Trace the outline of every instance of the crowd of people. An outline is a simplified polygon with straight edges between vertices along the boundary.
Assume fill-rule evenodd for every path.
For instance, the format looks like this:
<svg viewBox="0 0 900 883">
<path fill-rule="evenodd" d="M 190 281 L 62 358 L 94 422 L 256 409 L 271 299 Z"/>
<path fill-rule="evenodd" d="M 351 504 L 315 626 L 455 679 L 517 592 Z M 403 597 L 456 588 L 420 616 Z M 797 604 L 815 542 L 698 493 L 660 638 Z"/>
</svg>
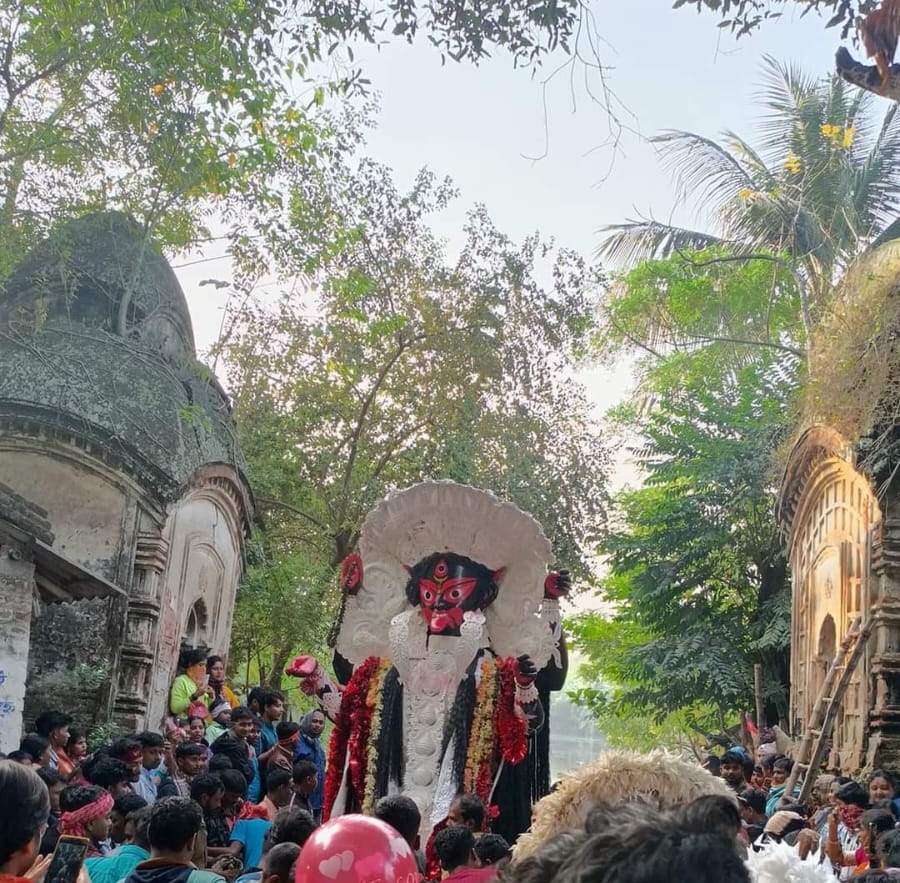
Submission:
<svg viewBox="0 0 900 883">
<path fill-rule="evenodd" d="M 321 743 L 326 717 L 317 709 L 295 722 L 285 720 L 284 696 L 277 691 L 254 687 L 242 704 L 225 683 L 223 660 L 200 651 L 187 651 L 170 694 L 170 715 L 161 731 L 129 733 L 89 753 L 85 735 L 64 710 L 41 713 L 19 747 L 0 763 L 0 882 L 6 874 L 39 883 L 60 835 L 80 836 L 88 843 L 82 883 L 291 883 L 298 854 L 322 821 L 326 753 Z M 720 756 L 709 756 L 700 768 L 669 758 L 664 768 L 607 753 L 598 778 L 583 772 L 535 806 L 532 829 L 513 846 L 490 830 L 491 814 L 476 794 L 461 793 L 453 800 L 446 822 L 427 844 L 420 842 L 421 815 L 415 802 L 403 794 L 388 794 L 375 804 L 371 814 L 391 827 L 411 847 L 421 876 L 463 883 L 500 879 L 514 883 L 579 880 L 654 881 L 692 879 L 725 883 L 754 879 L 761 883 L 849 880 L 880 881 L 900 876 L 900 787 L 891 773 L 878 769 L 861 782 L 836 775 L 819 775 L 809 803 L 799 804 L 797 790 L 786 793 L 793 762 L 764 741 L 754 754 L 734 746 Z M 754 855 L 774 852 L 806 869 L 807 877 L 754 869 Z"/>
</svg>

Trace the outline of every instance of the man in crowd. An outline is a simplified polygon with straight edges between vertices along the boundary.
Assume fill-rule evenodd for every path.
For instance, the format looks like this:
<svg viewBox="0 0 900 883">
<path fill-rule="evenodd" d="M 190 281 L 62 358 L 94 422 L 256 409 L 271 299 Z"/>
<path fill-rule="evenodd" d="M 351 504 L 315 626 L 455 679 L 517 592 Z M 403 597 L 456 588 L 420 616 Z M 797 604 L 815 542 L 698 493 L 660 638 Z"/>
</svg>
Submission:
<svg viewBox="0 0 900 883">
<path fill-rule="evenodd" d="M 738 802 L 742 820 L 750 844 L 754 843 L 762 834 L 766 823 L 766 806 L 767 796 L 765 792 L 758 789 L 748 788 L 740 792 L 738 796 Z"/>
<path fill-rule="evenodd" d="M 160 770 L 165 746 L 165 741 L 162 735 L 158 733 L 147 731 L 138 735 L 137 740 L 141 748 L 141 766 L 138 780 L 132 783 L 133 790 L 142 797 L 151 807 L 157 798 L 157 789 L 162 777 Z"/>
<path fill-rule="evenodd" d="M 125 879 L 125 883 L 224 883 L 224 877 L 209 871 L 198 871 L 192 863 L 196 842 L 203 823 L 203 815 L 200 806 L 188 798 L 180 797 L 160 797 L 150 811 L 148 838 L 150 846 L 150 859 L 138 865 Z"/>
<path fill-rule="evenodd" d="M 260 716 L 262 723 L 260 735 L 260 762 L 265 762 L 267 753 L 277 745 L 278 739 L 276 731 L 276 725 L 282 718 L 284 711 L 284 697 L 281 692 L 273 690 L 264 693 L 260 700 Z"/>
<path fill-rule="evenodd" d="M 274 821 L 277 812 L 290 804 L 292 795 L 292 777 L 290 772 L 280 768 L 273 768 L 268 772 L 266 780 L 266 794 L 259 806 L 265 811 L 269 821 Z"/>
<path fill-rule="evenodd" d="M 102 858 L 94 858 L 85 860 L 85 867 L 90 875 L 91 883 L 117 883 L 127 876 L 141 863 L 147 861 L 150 857 L 149 828 L 151 811 L 149 806 L 132 811 L 127 817 L 126 824 L 132 840 L 123 844 L 116 853 Z"/>
<path fill-rule="evenodd" d="M 230 760 L 232 768 L 242 774 L 248 784 L 253 780 L 255 753 L 249 742 L 252 729 L 253 715 L 248 707 L 239 706 L 231 710 L 231 723 L 229 729 L 212 743 L 210 749 L 214 756 L 219 755 L 226 756 Z"/>
<path fill-rule="evenodd" d="M 121 761 L 127 767 L 129 775 L 129 785 L 131 790 L 137 793 L 136 785 L 139 781 L 141 776 L 143 748 L 141 744 L 136 738 L 125 737 L 117 740 L 110 745 L 108 751 L 109 756 Z"/>
<path fill-rule="evenodd" d="M 743 752 L 738 749 L 732 748 L 725 752 L 721 759 L 720 767 L 721 777 L 730 788 L 737 794 L 747 788 L 748 784 L 746 780 L 744 771 L 745 759 Z"/>
<path fill-rule="evenodd" d="M 134 812 L 147 806 L 146 800 L 134 793 L 129 792 L 120 795 L 115 799 L 110 817 L 110 839 L 113 847 L 119 847 L 128 842 L 126 830 L 129 816 Z"/>
<path fill-rule="evenodd" d="M 105 756 L 98 759 L 91 765 L 87 774 L 87 778 L 91 784 L 98 786 L 108 791 L 114 798 L 126 793 L 131 793 L 131 772 L 125 763 L 115 758 Z"/>
<path fill-rule="evenodd" d="M 293 797 L 291 805 L 304 810 L 316 818 L 315 812 L 310 799 L 318 788 L 318 769 L 313 761 L 301 760 L 294 765 L 292 773 L 293 785 Z"/>
<path fill-rule="evenodd" d="M 420 874 L 425 874 L 426 866 L 424 855 L 420 848 L 419 828 L 421 821 L 421 815 L 417 805 L 410 797 L 400 794 L 384 796 L 376 802 L 373 812 L 374 817 L 386 823 L 395 829 L 408 844 L 414 853 Z"/>
<path fill-rule="evenodd" d="M 324 786 L 326 767 L 326 754 L 321 742 L 321 737 L 325 727 L 325 715 L 319 708 L 308 713 L 300 720 L 300 736 L 294 750 L 294 762 L 305 760 L 311 761 L 316 765 L 318 775 L 316 788 L 309 796 L 309 802 L 313 810 L 317 822 L 321 822 L 322 813 L 324 802 Z"/>
<path fill-rule="evenodd" d="M 189 742 L 181 742 L 176 746 L 175 753 L 176 769 L 171 772 L 158 788 L 158 799 L 171 796 L 190 797 L 190 784 L 193 778 L 205 770 L 207 759 L 207 747 L 201 744 Z"/>
<path fill-rule="evenodd" d="M 47 821 L 47 827 L 41 839 L 40 854 L 45 855 L 53 852 L 60 834 L 59 827 L 61 811 L 60 806 L 60 796 L 67 784 L 65 778 L 55 769 L 47 767 L 37 769 L 37 774 L 47 787 L 50 799 L 50 814 Z"/>
<path fill-rule="evenodd" d="M 458 825 L 444 829 L 437 834 L 434 840 L 434 847 L 440 860 L 442 870 L 446 872 L 445 883 L 475 883 L 494 879 L 498 873 L 492 868 L 479 868 L 479 863 L 474 851 L 475 838 L 467 826 Z"/>
<path fill-rule="evenodd" d="M 448 812 L 447 823 L 448 827 L 465 827 L 476 836 L 484 830 L 485 808 L 483 803 L 477 795 L 470 793 L 464 793 L 457 796 L 452 802 Z"/>
</svg>

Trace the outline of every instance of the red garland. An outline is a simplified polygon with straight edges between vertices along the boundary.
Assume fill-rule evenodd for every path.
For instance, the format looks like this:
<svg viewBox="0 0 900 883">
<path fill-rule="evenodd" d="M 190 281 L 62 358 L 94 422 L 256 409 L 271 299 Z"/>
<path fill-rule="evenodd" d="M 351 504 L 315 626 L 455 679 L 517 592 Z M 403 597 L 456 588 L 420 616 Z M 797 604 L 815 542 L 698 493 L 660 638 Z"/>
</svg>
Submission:
<svg viewBox="0 0 900 883">
<path fill-rule="evenodd" d="M 343 781 L 348 748 L 351 752 L 351 781 L 355 783 L 356 777 L 352 772 L 353 761 L 358 759 L 361 744 L 363 770 L 361 782 L 365 780 L 365 740 L 360 743 L 356 731 L 357 727 L 364 725 L 367 733 L 372 714 L 365 705 L 371 678 L 376 674 L 380 661 L 378 657 L 368 657 L 354 672 L 342 693 L 341 705 L 335 723 L 329 746 L 328 765 L 325 779 L 323 820 L 328 820 Z M 355 737 L 351 746 L 351 733 Z"/>
<path fill-rule="evenodd" d="M 506 763 L 517 764 L 523 761 L 527 755 L 528 747 L 528 725 L 526 720 L 516 714 L 515 677 L 519 669 L 516 658 L 497 660 L 500 671 L 500 692 L 498 700 L 498 712 L 497 727 L 500 740 L 501 756 Z"/>
</svg>

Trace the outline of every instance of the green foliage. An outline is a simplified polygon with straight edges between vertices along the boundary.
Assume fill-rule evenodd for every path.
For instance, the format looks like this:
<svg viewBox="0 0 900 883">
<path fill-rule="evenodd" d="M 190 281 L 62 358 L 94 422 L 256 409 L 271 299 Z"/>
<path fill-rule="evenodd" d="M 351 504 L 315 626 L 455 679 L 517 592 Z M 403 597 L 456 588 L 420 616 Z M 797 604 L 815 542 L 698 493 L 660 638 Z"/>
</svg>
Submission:
<svg viewBox="0 0 900 883">
<path fill-rule="evenodd" d="M 277 688 L 281 686 L 284 668 L 294 650 L 300 648 L 309 653 L 322 653 L 325 648 L 329 616 L 335 612 L 331 607 L 333 600 L 327 591 L 332 573 L 318 561 L 305 555 L 302 548 L 271 560 L 259 553 L 248 565 L 238 590 L 231 640 L 233 672 L 247 685 L 257 681 Z M 265 535 L 259 535 L 254 539 L 259 549 L 264 545 Z"/>
<path fill-rule="evenodd" d="M 330 151 L 344 149 L 356 138 L 350 130 L 328 130 L 320 115 L 328 95 L 364 92 L 369 83 L 352 64 L 354 42 L 382 43 L 387 38 L 426 38 L 446 58 L 477 62 L 497 47 L 508 51 L 516 63 L 538 65 L 549 51 L 567 46 L 584 13 L 579 1 L 427 4 L 397 0 L 362 5 L 355 2 L 319 2 L 302 9 L 288 0 L 213 2 L 209 0 L 77 0 L 11 0 L 0 11 L 0 180 L 0 281 L 18 257 L 57 219 L 105 208 L 128 211 L 170 249 L 184 249 L 210 237 L 205 224 L 212 213 L 232 228 L 249 212 L 262 216 L 281 207 L 284 169 L 328 160 Z M 333 54 L 341 48 L 346 58 L 336 65 Z"/>
<path fill-rule="evenodd" d="M 718 229 L 710 233 L 673 227 L 654 221 L 632 221 L 609 228 L 600 252 L 627 263 L 709 248 L 723 249 L 733 259 L 766 261 L 794 276 L 805 340 L 830 305 L 838 283 L 852 261 L 870 246 L 898 235 L 894 221 L 900 211 L 900 113 L 893 103 L 880 120 L 873 115 L 873 97 L 832 76 L 816 82 L 795 68 L 767 59 L 764 67 L 765 83 L 760 102 L 766 113 L 760 125 L 757 146 L 728 131 L 719 143 L 696 133 L 669 131 L 656 139 L 685 196 L 689 196 L 702 213 L 716 220 Z"/>
<path fill-rule="evenodd" d="M 802 16 L 811 11 L 831 15 L 825 27 L 841 27 L 841 36 L 845 38 L 851 31 L 859 16 L 877 7 L 880 0 L 674 0 L 673 7 L 694 6 L 699 12 L 708 9 L 723 18 L 718 27 L 731 29 L 738 37 L 756 31 L 765 21 L 780 17 L 785 12 L 796 14 L 798 5 Z"/>
<path fill-rule="evenodd" d="M 225 358 L 242 443 L 267 529 L 265 541 L 268 556 L 277 561 L 299 548 L 322 569 L 334 568 L 355 547 L 363 518 L 388 490 L 429 478 L 449 478 L 492 490 L 531 511 L 545 527 L 560 561 L 587 580 L 595 541 L 604 528 L 606 454 L 583 391 L 570 375 L 574 359 L 588 344 L 600 279 L 598 273 L 572 252 L 554 249 L 535 235 L 518 246 L 496 229 L 482 207 L 470 212 L 459 257 L 451 263 L 428 225 L 429 216 L 442 210 L 454 195 L 452 185 L 422 171 L 407 194 L 397 190 L 387 169 L 366 161 L 354 172 L 337 164 L 297 178 L 279 249 L 283 268 L 305 280 L 302 287 L 274 297 L 247 292 L 218 350 Z"/>
<path fill-rule="evenodd" d="M 762 308 L 772 296 L 772 268 L 757 263 L 714 263 L 708 278 L 695 268 L 701 255 L 645 263 L 626 276 L 604 309 L 616 318 L 600 342 L 612 350 L 647 332 L 642 325 L 651 309 L 668 330 L 664 351 L 645 356 L 640 365 L 644 398 L 619 408 L 610 416 L 625 438 L 633 439 L 631 450 L 645 477 L 641 489 L 623 491 L 615 500 L 613 527 L 600 545 L 609 570 L 601 589 L 616 611 L 610 622 L 594 613 L 572 622 L 575 643 L 591 658 L 591 674 L 611 687 L 581 696 L 601 721 L 613 713 L 628 718 L 649 717 L 672 728 L 695 723 L 706 732 L 711 712 L 720 720 L 753 707 L 753 664 L 763 664 L 765 701 L 781 713 L 786 701 L 789 618 L 787 566 L 774 516 L 775 490 L 771 459 L 791 428 L 790 403 L 797 384 L 798 358 L 778 347 L 742 344 L 718 338 L 723 320 L 731 335 L 737 325 L 748 340 L 790 340 L 790 329 L 778 326 L 779 317 L 794 319 L 791 303 L 790 275 L 782 279 L 773 309 Z"/>
</svg>

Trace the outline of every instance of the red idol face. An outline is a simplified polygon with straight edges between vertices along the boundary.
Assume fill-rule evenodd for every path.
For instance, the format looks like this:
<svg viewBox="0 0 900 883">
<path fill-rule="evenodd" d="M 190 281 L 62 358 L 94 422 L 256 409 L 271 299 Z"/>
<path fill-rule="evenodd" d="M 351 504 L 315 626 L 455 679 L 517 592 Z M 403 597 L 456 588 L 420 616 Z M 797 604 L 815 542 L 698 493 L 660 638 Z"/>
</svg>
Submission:
<svg viewBox="0 0 900 883">
<path fill-rule="evenodd" d="M 495 575 L 489 569 L 465 557 L 448 553 L 443 555 L 432 555 L 410 570 L 410 580 L 407 591 L 411 603 L 418 603 L 431 635 L 459 635 L 465 612 L 483 609 L 494 600 L 497 590 Z"/>
</svg>

